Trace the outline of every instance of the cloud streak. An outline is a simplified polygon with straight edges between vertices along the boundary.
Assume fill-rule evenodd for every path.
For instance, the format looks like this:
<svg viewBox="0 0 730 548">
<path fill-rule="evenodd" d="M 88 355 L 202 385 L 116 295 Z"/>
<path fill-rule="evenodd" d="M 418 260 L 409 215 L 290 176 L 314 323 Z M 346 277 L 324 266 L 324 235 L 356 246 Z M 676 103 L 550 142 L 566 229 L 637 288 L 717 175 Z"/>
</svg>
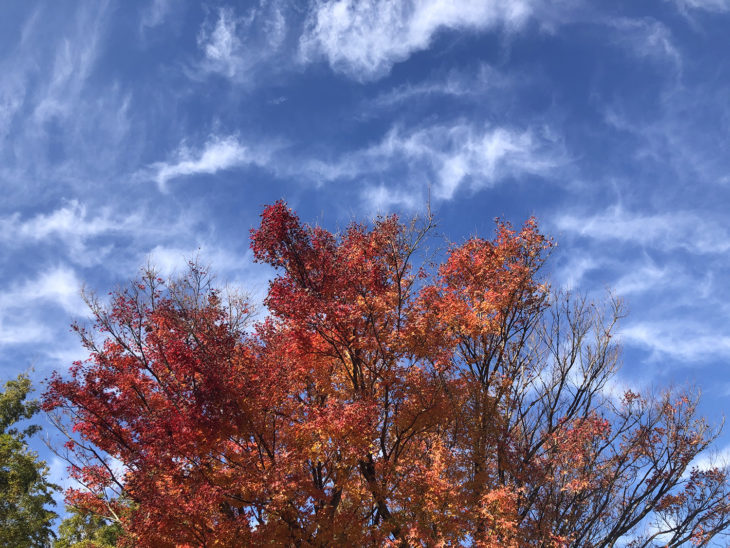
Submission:
<svg viewBox="0 0 730 548">
<path fill-rule="evenodd" d="M 283 179 L 307 179 L 317 184 L 342 181 L 359 181 L 367 187 L 363 195 L 374 203 L 407 205 L 412 202 L 405 196 L 411 189 L 394 192 L 383 182 L 378 187 L 370 184 L 374 180 L 407 179 L 406 183 L 432 183 L 433 197 L 438 200 L 450 200 L 463 188 L 476 191 L 510 179 L 518 179 L 527 176 L 549 176 L 554 170 L 568 162 L 568 158 L 560 140 L 546 128 L 518 128 L 462 123 L 406 129 L 394 127 L 381 140 L 370 146 L 342 153 L 332 160 L 309 156 L 302 158 L 278 143 L 254 147 L 234 136 L 213 136 L 198 150 L 181 144 L 171 160 L 153 163 L 137 175 L 141 178 L 156 181 L 161 191 L 166 191 L 170 181 L 180 178 L 201 175 L 250 166 L 258 166 Z"/>
<path fill-rule="evenodd" d="M 71 200 L 68 204 L 49 213 L 42 213 L 23 221 L 17 213 L 9 217 L 0 218 L 0 238 L 12 243 L 21 240 L 39 241 L 54 237 L 69 241 L 80 241 L 103 234 L 122 230 L 138 226 L 140 219 L 136 217 L 129 217 L 125 219 L 118 219 L 112 218 L 108 210 L 102 210 L 99 215 L 94 217 L 90 216 L 86 205 L 76 200 Z"/>
<path fill-rule="evenodd" d="M 109 262 L 109 255 L 120 237 L 126 242 L 141 241 L 163 237 L 169 233 L 184 234 L 182 227 L 164 223 L 158 214 L 156 223 L 152 225 L 146 221 L 147 216 L 141 208 L 125 213 L 113 211 L 107 207 L 90 208 L 87 204 L 75 199 L 54 210 L 24 218 L 18 212 L 0 219 L 0 241 L 5 247 L 6 251 L 32 247 L 38 253 L 44 250 L 54 257 L 63 249 L 65 259 L 82 266 L 89 266 Z M 119 257 L 120 252 L 118 248 L 114 256 Z"/>
<path fill-rule="evenodd" d="M 651 359 L 657 360 L 667 356 L 686 363 L 693 363 L 702 362 L 714 359 L 727 359 L 730 355 L 730 336 L 723 332 L 711 331 L 707 325 L 697 324 L 690 321 L 654 321 L 649 320 L 630 323 L 621 329 L 621 337 L 625 342 L 645 348 L 651 352 Z"/>
<path fill-rule="evenodd" d="M 300 40 L 300 56 L 304 62 L 310 62 L 324 56 L 334 70 L 360 81 L 374 80 L 387 74 L 394 64 L 405 60 L 414 53 L 428 48 L 437 32 L 446 29 L 474 31 L 500 27 L 511 29 L 520 28 L 531 14 L 531 3 L 526 0 L 463 0 L 448 2 L 436 0 L 412 0 L 401 2 L 391 2 L 387 0 L 339 0 L 335 2 L 317 2 L 305 25 L 305 31 Z"/>
<path fill-rule="evenodd" d="M 3 75 L 0 86 L 0 186 L 9 200 L 31 202 L 41 188 L 44 196 L 66 197 L 73 196 L 77 190 L 89 192 L 89 186 L 99 181 L 119 177 L 121 165 L 129 165 L 141 142 L 127 142 L 132 123 L 130 116 L 133 94 L 115 78 L 103 76 L 108 66 L 100 62 L 106 51 L 110 13 L 108 2 L 79 5 L 78 9 L 70 10 L 50 4 L 38 9 L 25 18 L 21 40 L 6 55 L 0 56 L 0 70 Z"/>
<path fill-rule="evenodd" d="M 197 40 L 202 57 L 198 62 L 190 76 L 197 77 L 201 74 L 219 74 L 239 83 L 250 83 L 253 73 L 264 66 L 271 59 L 277 55 L 286 37 L 288 29 L 284 8 L 277 2 L 264 2 L 240 15 L 232 7 L 224 7 L 217 10 L 215 22 L 208 20 L 201 27 Z"/>
<path fill-rule="evenodd" d="M 483 63 L 477 67 L 466 70 L 452 70 L 445 74 L 426 80 L 401 85 L 381 94 L 366 102 L 364 107 L 373 113 L 380 113 L 385 109 L 390 114 L 393 107 L 418 104 L 424 101 L 448 98 L 462 100 L 483 100 L 485 94 L 489 94 L 491 101 L 496 102 L 503 98 L 507 98 L 508 92 L 519 85 L 524 85 L 530 79 L 524 74 L 507 74 Z"/>
<path fill-rule="evenodd" d="M 659 61 L 668 61 L 675 66 L 677 70 L 681 70 L 683 60 L 680 52 L 676 45 L 670 29 L 662 23 L 652 18 L 635 19 L 629 18 L 614 18 L 606 20 L 608 25 L 618 31 L 615 39 L 619 44 L 624 46 L 632 53 L 641 59 L 653 59 Z"/>
<path fill-rule="evenodd" d="M 716 13 L 730 11 L 730 0 L 674 0 L 675 4 L 683 11 L 690 9 L 702 10 Z"/>
<path fill-rule="evenodd" d="M 267 165 L 269 153 L 265 151 L 255 151 L 241 143 L 236 136 L 213 136 L 198 150 L 193 150 L 183 144 L 176 152 L 172 161 L 153 163 L 147 171 L 151 173 L 151 177 L 157 184 L 161 191 L 166 191 L 168 182 L 174 179 L 204 174 L 214 174 L 218 172 L 248 165 Z"/>
<path fill-rule="evenodd" d="M 680 211 L 668 213 L 653 214 L 631 213 L 620 207 L 613 207 L 606 212 L 593 215 L 583 216 L 565 214 L 558 216 L 554 224 L 561 231 L 601 241 L 617 241 L 633 245 L 652 246 L 665 251 L 681 249 L 697 254 L 724 253 L 730 249 L 730 235 L 727 230 L 718 224 L 689 212 Z"/>
<path fill-rule="evenodd" d="M 558 140 L 546 130 L 482 126 L 460 123 L 450 126 L 439 125 L 411 130 L 393 129 L 378 143 L 370 147 L 344 155 L 338 161 L 330 162 L 315 160 L 305 163 L 305 169 L 311 178 L 322 181 L 383 178 L 388 175 L 394 178 L 404 174 L 411 183 L 433 183 L 433 198 L 440 200 L 451 200 L 464 187 L 474 191 L 494 185 L 508 179 L 529 176 L 546 176 L 568 160 Z M 386 200 L 382 190 L 375 186 L 365 192 L 380 206 L 387 202 L 405 204 L 409 203 L 393 194 Z"/>
<path fill-rule="evenodd" d="M 48 324 L 49 312 L 49 306 L 58 308 L 67 314 L 78 316 L 86 313 L 86 308 L 80 295 L 81 281 L 74 270 L 64 265 L 59 265 L 40 272 L 37 277 L 17 283 L 0 294 L 0 345 L 24 344 L 49 340 L 56 330 Z"/>
</svg>

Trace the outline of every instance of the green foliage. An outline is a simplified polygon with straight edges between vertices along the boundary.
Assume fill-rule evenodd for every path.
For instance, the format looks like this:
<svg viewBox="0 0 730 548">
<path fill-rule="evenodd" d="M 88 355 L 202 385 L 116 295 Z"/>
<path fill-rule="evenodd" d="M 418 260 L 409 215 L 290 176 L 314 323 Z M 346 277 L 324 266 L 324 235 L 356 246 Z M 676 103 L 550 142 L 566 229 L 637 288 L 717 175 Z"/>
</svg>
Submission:
<svg viewBox="0 0 730 548">
<path fill-rule="evenodd" d="M 34 424 L 21 429 L 18 423 L 31 418 L 39 409 L 36 401 L 25 401 L 31 389 L 30 378 L 21 374 L 17 379 L 6 382 L 4 392 L 0 392 L 0 545 L 17 548 L 47 546 L 53 535 L 51 524 L 56 517 L 55 513 L 45 507 L 54 504 L 52 493 L 59 488 L 48 481 L 48 468 L 45 462 L 38 459 L 38 455 L 29 449 L 27 440 L 41 428 Z"/>
<path fill-rule="evenodd" d="M 60 525 L 57 539 L 54 543 L 54 548 L 112 548 L 116 546 L 117 540 L 122 531 L 121 526 L 117 523 L 111 523 L 106 519 L 100 516 L 88 513 L 83 513 L 72 507 L 67 507 L 68 516 Z"/>
</svg>

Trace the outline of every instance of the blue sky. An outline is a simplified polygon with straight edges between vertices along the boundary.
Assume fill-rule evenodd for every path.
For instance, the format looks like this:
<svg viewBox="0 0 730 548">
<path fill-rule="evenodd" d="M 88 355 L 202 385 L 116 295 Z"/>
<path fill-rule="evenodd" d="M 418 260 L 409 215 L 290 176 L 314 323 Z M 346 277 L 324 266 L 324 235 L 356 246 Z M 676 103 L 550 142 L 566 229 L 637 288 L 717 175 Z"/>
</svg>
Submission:
<svg viewBox="0 0 730 548">
<path fill-rule="evenodd" d="M 247 237 L 264 204 L 285 198 L 304 220 L 334 229 L 382 211 L 409 215 L 424 209 L 429 192 L 441 233 L 458 242 L 475 233 L 490 235 L 497 215 L 519 224 L 532 214 L 559 244 L 549 263 L 552 282 L 602 297 L 608 287 L 626 300 L 630 313 L 623 323 L 624 365 L 617 382 L 635 389 L 696 383 L 703 391 L 705 413 L 717 422 L 730 402 L 730 223 L 727 218 L 730 192 L 730 0 L 589 1 L 571 0 L 266 1 L 234 4 L 157 1 L 146 2 L 3 2 L 0 8 L 0 302 L 0 375 L 4 380 L 32 366 L 37 381 L 84 356 L 68 324 L 87 314 L 78 292 L 82 285 L 101 294 L 133 277 L 148 260 L 170 274 L 196 253 L 225 281 L 238 284 L 260 298 L 271 272 L 251 262 Z M 730 451 L 730 435 L 724 435 L 717 448 Z M 64 475 L 61 463 L 52 460 L 55 478 Z"/>
</svg>

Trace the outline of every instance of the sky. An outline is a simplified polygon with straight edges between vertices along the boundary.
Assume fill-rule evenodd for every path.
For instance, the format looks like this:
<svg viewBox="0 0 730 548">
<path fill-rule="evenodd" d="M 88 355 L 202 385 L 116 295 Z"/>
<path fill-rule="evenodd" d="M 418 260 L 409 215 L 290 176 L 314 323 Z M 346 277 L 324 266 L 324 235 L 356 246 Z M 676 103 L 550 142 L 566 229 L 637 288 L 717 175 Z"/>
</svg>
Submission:
<svg viewBox="0 0 730 548">
<path fill-rule="evenodd" d="M 264 206 L 282 198 L 306 221 L 334 230 L 390 212 L 409 218 L 431 204 L 440 233 L 457 243 L 474 234 L 491 236 L 497 216 L 519 225 L 533 214 L 558 244 L 546 269 L 553 286 L 571 288 L 602 300 L 609 290 L 625 300 L 629 313 L 620 327 L 624 354 L 617 385 L 640 389 L 696 384 L 703 393 L 703 412 L 716 424 L 730 405 L 730 77 L 730 0 L 401 0 L 264 0 L 246 3 L 148 1 L 30 2 L 7 0 L 0 7 L 0 380 L 30 369 L 36 383 L 85 356 L 69 325 L 89 317 L 79 291 L 82 287 L 102 295 L 135 277 L 143 265 L 154 264 L 164 275 L 180 271 L 196 255 L 223 280 L 262 298 L 272 271 L 252 262 L 248 236 Z M 39 446 L 57 481 L 63 482 L 63 464 Z M 717 450 L 730 456 L 730 432 L 718 441 Z"/>
</svg>

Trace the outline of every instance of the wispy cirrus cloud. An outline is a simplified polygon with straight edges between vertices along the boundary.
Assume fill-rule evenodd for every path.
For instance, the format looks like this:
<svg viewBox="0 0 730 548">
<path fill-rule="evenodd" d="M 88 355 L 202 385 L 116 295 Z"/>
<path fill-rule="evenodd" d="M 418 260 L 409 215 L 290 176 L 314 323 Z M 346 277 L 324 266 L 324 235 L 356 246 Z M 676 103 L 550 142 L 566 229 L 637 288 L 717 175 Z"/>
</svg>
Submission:
<svg viewBox="0 0 730 548">
<path fill-rule="evenodd" d="M 218 12 L 218 18 L 213 27 L 209 29 L 203 28 L 198 38 L 198 44 L 204 55 L 204 67 L 211 72 L 220 72 L 229 77 L 234 76 L 239 66 L 243 61 L 243 45 L 237 34 L 238 20 L 231 8 L 221 8 Z"/>
<path fill-rule="evenodd" d="M 489 65 L 482 63 L 477 67 L 466 70 L 459 70 L 453 69 L 443 75 L 437 75 L 429 79 L 400 85 L 376 96 L 365 104 L 365 108 L 374 111 L 379 111 L 408 104 L 417 104 L 430 99 L 437 99 L 450 98 L 462 100 L 474 99 L 482 101 L 485 94 L 490 94 L 490 100 L 494 102 L 503 99 L 503 95 L 508 91 L 519 85 L 524 85 L 529 77 L 520 73 L 506 74 Z"/>
<path fill-rule="evenodd" d="M 90 184 L 117 176 L 120 164 L 127 164 L 139 145 L 132 142 L 120 147 L 128 136 L 131 128 L 130 112 L 133 101 L 132 93 L 114 78 L 96 78 L 104 69 L 99 62 L 107 45 L 110 10 L 108 1 L 84 4 L 60 16 L 62 9 L 51 4 L 28 15 L 23 23 L 22 38 L 7 55 L 0 56 L 0 138 L 0 184 L 8 199 L 20 202 L 28 201 L 42 187 L 45 195 L 67 196 L 81 189 L 88 191 Z"/>
<path fill-rule="evenodd" d="M 24 117 L 26 124 L 31 121 L 33 129 L 55 118 L 66 118 L 72 113 L 98 57 L 100 39 L 106 14 L 106 2 L 100 2 L 94 9 L 78 9 L 75 24 L 69 25 L 68 33 L 49 48 L 47 39 L 41 43 L 41 36 L 44 32 L 44 22 L 40 9 L 33 12 L 23 24 L 21 39 L 10 56 L 5 56 L 0 65 L 4 76 L 0 84 L 0 129 L 9 130 L 14 117 Z"/>
<path fill-rule="evenodd" d="M 365 203 L 369 213 L 374 214 L 397 210 L 414 210 L 421 206 L 424 202 L 424 197 L 420 193 L 405 189 L 390 188 L 382 184 L 365 187 L 361 193 L 361 199 Z"/>
<path fill-rule="evenodd" d="M 652 262 L 632 269 L 626 274 L 620 277 L 613 286 L 613 291 L 618 295 L 622 297 L 633 294 L 638 294 L 650 291 L 665 290 L 668 284 L 677 283 L 681 284 L 686 281 L 681 279 L 681 275 L 667 266 L 660 267 Z"/>
<path fill-rule="evenodd" d="M 192 261 L 206 268 L 210 267 L 215 276 L 215 282 L 217 286 L 240 292 L 247 296 L 254 310 L 262 309 L 270 281 L 274 275 L 274 270 L 264 265 L 254 263 L 253 254 L 249 249 L 243 250 L 230 248 L 210 238 L 198 238 L 196 247 L 188 246 L 183 241 L 178 245 L 157 245 L 149 251 L 145 259 L 145 264 L 152 266 L 161 276 L 174 278 L 184 273 Z"/>
<path fill-rule="evenodd" d="M 727 300 L 727 288 L 718 275 L 727 268 L 726 252 L 730 249 L 730 234 L 722 221 L 710 215 L 700 215 L 694 211 L 681 209 L 661 212 L 629 211 L 618 205 L 601 212 L 587 215 L 559 214 L 551 223 L 557 230 L 554 234 L 579 252 L 588 264 L 597 265 L 583 282 L 584 289 L 598 283 L 610 286 L 616 295 L 629 298 L 631 313 L 620 333 L 625 346 L 648 353 L 648 364 L 653 368 L 659 364 L 699 365 L 730 357 L 730 309 L 724 304 Z M 579 283 L 587 271 L 578 273 Z"/>
<path fill-rule="evenodd" d="M 86 204 L 82 203 L 78 200 L 72 200 L 67 204 L 48 213 L 40 213 L 24 220 L 18 213 L 0 219 L 0 238 L 11 244 L 21 242 L 25 240 L 38 241 L 54 237 L 67 241 L 82 241 L 88 238 L 111 232 L 120 231 L 139 226 L 141 220 L 138 215 L 129 216 L 125 218 L 114 218 L 108 209 L 103 209 L 95 216 L 91 215 Z"/>
<path fill-rule="evenodd" d="M 554 279 L 560 286 L 570 290 L 580 287 L 582 280 L 586 274 L 601 267 L 603 263 L 602 259 L 583 253 L 581 254 L 576 254 L 570 257 L 560 266 L 555 269 L 554 274 Z"/>
<path fill-rule="evenodd" d="M 500 27 L 511 29 L 520 28 L 531 14 L 533 3 L 527 0 L 496 0 L 488 2 L 477 0 L 464 0 L 449 2 L 434 0 L 411 0 L 403 2 L 391 2 L 387 0 L 339 0 L 335 2 L 317 1 L 305 24 L 305 31 L 300 39 L 300 56 L 305 63 L 323 56 L 335 71 L 343 73 L 354 79 L 364 81 L 376 79 L 388 73 L 393 65 L 406 59 L 415 52 L 427 49 L 438 31 L 446 29 L 470 30 L 474 31 Z"/>
<path fill-rule="evenodd" d="M 676 44 L 669 27 L 653 18 L 607 18 L 605 24 L 610 28 L 615 29 L 614 41 L 625 48 L 634 55 L 642 59 L 650 59 L 658 61 L 669 61 L 679 72 L 682 67 L 682 55 Z"/>
<path fill-rule="evenodd" d="M 16 282 L 0 293 L 0 345 L 10 345 L 31 343 L 51 340 L 58 330 L 53 321 L 56 316 L 64 313 L 76 316 L 83 315 L 87 311 L 80 294 L 82 284 L 75 270 L 66 265 L 61 264 L 41 271 L 35 277 Z"/>
<path fill-rule="evenodd" d="M 7 346 L 27 344 L 35 344 L 49 340 L 51 334 L 48 329 L 48 326 L 36 320 L 20 321 L 16 318 L 12 323 L 8 322 L 0 315 L 0 346 Z"/>
<path fill-rule="evenodd" d="M 188 176 L 204 174 L 214 174 L 218 172 L 248 165 L 267 165 L 271 150 L 260 148 L 254 149 L 241 143 L 237 136 L 211 136 L 200 149 L 192 149 L 183 143 L 174 154 L 174 158 L 168 161 L 154 163 L 141 173 L 141 177 L 148 177 L 156 182 L 161 191 L 165 191 L 167 183 L 171 180 Z"/>
<path fill-rule="evenodd" d="M 728 469 L 730 466 L 730 445 L 726 445 L 723 447 L 715 447 L 709 451 L 695 458 L 691 463 L 689 469 L 696 468 L 700 470 L 708 470 L 714 468 L 723 468 Z"/>
<path fill-rule="evenodd" d="M 685 74 L 682 70 L 661 72 L 659 80 L 655 81 L 656 91 L 649 100 L 629 95 L 612 97 L 604 102 L 596 101 L 597 107 L 602 113 L 607 128 L 617 131 L 628 145 L 627 152 L 636 162 L 666 172 L 671 178 L 678 178 L 688 185 L 704 184 L 709 192 L 717 192 L 711 188 L 716 184 L 726 185 L 730 178 L 730 162 L 726 152 L 730 143 L 726 128 L 730 110 L 726 99 L 730 89 L 725 79 L 707 75 L 716 67 L 716 60 L 708 55 L 696 56 L 682 53 L 682 42 L 674 49 L 681 58 L 678 68 L 685 66 L 704 75 L 695 77 Z M 671 37 L 672 44 L 679 39 L 676 34 Z"/>
<path fill-rule="evenodd" d="M 681 10 L 687 10 L 691 9 L 702 10 L 710 12 L 721 12 L 730 11 L 730 0 L 669 0 L 674 2 Z"/>
<path fill-rule="evenodd" d="M 165 222 L 158 214 L 155 225 L 147 222 L 148 217 L 143 208 L 134 209 L 130 211 L 116 211 L 106 206 L 94 207 L 75 199 L 55 209 L 30 216 L 23 216 L 17 212 L 5 217 L 0 217 L 0 241 L 6 252 L 24 248 L 33 249 L 35 253 L 41 253 L 44 248 L 51 256 L 56 256 L 60 253 L 65 259 L 81 266 L 90 266 L 108 262 L 110 254 L 121 238 L 126 243 L 136 242 L 140 246 L 145 241 L 169 237 L 169 234 L 184 235 L 185 231 L 181 223 Z M 119 256 L 119 248 L 114 255 Z"/>
<path fill-rule="evenodd" d="M 33 254 L 40 265 L 61 261 L 85 269 L 92 269 L 98 276 L 104 271 L 116 278 L 121 272 L 125 276 L 134 276 L 139 266 L 145 263 L 151 249 L 158 246 L 175 246 L 195 239 L 196 231 L 203 229 L 205 222 L 205 215 L 199 207 L 168 213 L 157 207 L 152 208 L 139 204 L 131 208 L 127 207 L 114 208 L 104 205 L 95 205 L 77 200 L 72 200 L 54 209 L 28 216 L 16 213 L 0 218 L 0 255 L 7 263 L 19 260 L 24 255 Z"/>
<path fill-rule="evenodd" d="M 156 181 L 161 191 L 166 191 L 169 181 L 188 176 L 217 173 L 221 171 L 249 166 L 258 166 L 283 179 L 305 179 L 318 184 L 340 181 L 357 181 L 364 185 L 363 198 L 376 208 L 401 204 L 407 208 L 423 197 L 413 195 L 412 183 L 430 183 L 436 200 L 450 200 L 463 188 L 476 191 L 509 179 L 517 179 L 527 176 L 547 176 L 554 170 L 568 162 L 568 156 L 560 139 L 546 127 L 513 128 L 458 122 L 452 125 L 435 125 L 417 128 L 394 127 L 378 142 L 370 146 L 340 153 L 333 159 L 323 159 L 322 155 L 298 156 L 279 142 L 255 146 L 245 143 L 237 136 L 212 136 L 200 148 L 192 148 L 183 143 L 170 160 L 153 163 L 137 174 L 138 178 Z M 385 183 L 394 178 L 401 181 L 405 177 L 405 188 L 394 190 Z M 378 185 L 372 186 L 373 179 L 380 180 Z"/>
<path fill-rule="evenodd" d="M 696 254 L 723 253 L 730 249 L 730 234 L 727 229 L 713 221 L 690 212 L 682 211 L 652 214 L 628 212 L 621 207 L 615 206 L 604 212 L 590 215 L 561 214 L 553 222 L 558 230 L 601 241 L 617 241 L 635 245 L 652 246 L 665 251 L 680 248 Z"/>
<path fill-rule="evenodd" d="M 451 200 L 462 187 L 473 191 L 494 185 L 504 180 L 532 175 L 545 176 L 568 160 L 559 140 L 545 128 L 520 129 L 472 125 L 464 122 L 449 126 L 438 125 L 408 130 L 394 128 L 379 142 L 367 148 L 351 152 L 332 162 L 313 160 L 304 164 L 304 171 L 316 181 L 331 181 L 353 179 L 381 179 L 405 177 L 407 183 L 432 183 L 433 197 L 439 200 Z M 378 207 L 389 203 L 407 205 L 412 202 L 391 189 L 386 196 L 383 184 L 366 189 L 365 193 Z M 412 193 L 410 188 L 402 192 Z"/>
<path fill-rule="evenodd" d="M 85 39 L 63 40 L 57 49 L 50 77 L 41 93 L 40 100 L 34 108 L 33 117 L 39 123 L 44 123 L 56 117 L 65 118 L 73 115 L 79 99 L 85 88 L 85 84 L 91 73 L 97 60 L 103 20 L 106 15 L 105 8 L 93 11 L 80 11 L 78 25 L 93 29 L 93 32 L 87 33 Z"/>
<path fill-rule="evenodd" d="M 216 272 L 223 276 L 229 276 L 253 265 L 253 258 L 250 252 L 238 253 L 202 238 L 198 240 L 196 247 L 180 245 L 157 245 L 150 250 L 147 255 L 147 262 L 164 276 L 171 276 L 182 273 L 186 268 L 190 261 L 195 261 L 205 265 L 210 265 L 214 267 Z"/>
<path fill-rule="evenodd" d="M 253 73 L 278 53 L 286 37 L 287 29 L 286 12 L 279 2 L 264 2 L 240 15 L 233 7 L 223 7 L 216 10 L 214 20 L 209 19 L 204 22 L 197 37 L 198 45 L 202 57 L 189 74 L 195 78 L 199 74 L 219 74 L 240 83 L 248 83 Z"/>
<path fill-rule="evenodd" d="M 651 352 L 650 359 L 655 360 L 667 357 L 687 363 L 697 363 L 720 358 L 727 359 L 730 355 L 730 335 L 722 330 L 712 329 L 706 324 L 686 319 L 682 320 L 649 320 L 632 322 L 621 329 L 620 333 L 623 341 L 642 347 Z"/>
<path fill-rule="evenodd" d="M 39 301 L 55 304 L 71 314 L 76 314 L 85 309 L 81 300 L 79 292 L 82 284 L 75 270 L 65 265 L 59 265 L 40 272 L 36 278 L 25 281 L 0 294 L 0 308 L 6 311 L 10 309 L 25 308 L 32 302 Z"/>
</svg>

